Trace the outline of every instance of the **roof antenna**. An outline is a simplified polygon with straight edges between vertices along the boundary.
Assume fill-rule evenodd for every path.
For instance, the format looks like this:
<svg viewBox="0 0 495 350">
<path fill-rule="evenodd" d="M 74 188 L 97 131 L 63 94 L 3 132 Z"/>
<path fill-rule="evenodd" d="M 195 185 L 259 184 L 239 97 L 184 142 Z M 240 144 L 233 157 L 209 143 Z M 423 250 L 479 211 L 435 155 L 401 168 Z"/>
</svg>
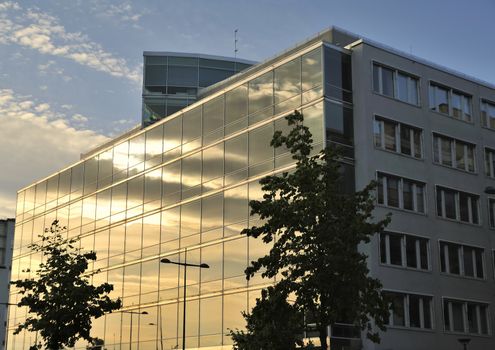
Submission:
<svg viewBox="0 0 495 350">
<path fill-rule="evenodd" d="M 237 51 L 238 53 L 237 44 L 238 40 L 237 37 L 238 29 L 235 29 L 234 32 L 234 73 L 237 72 Z"/>
</svg>

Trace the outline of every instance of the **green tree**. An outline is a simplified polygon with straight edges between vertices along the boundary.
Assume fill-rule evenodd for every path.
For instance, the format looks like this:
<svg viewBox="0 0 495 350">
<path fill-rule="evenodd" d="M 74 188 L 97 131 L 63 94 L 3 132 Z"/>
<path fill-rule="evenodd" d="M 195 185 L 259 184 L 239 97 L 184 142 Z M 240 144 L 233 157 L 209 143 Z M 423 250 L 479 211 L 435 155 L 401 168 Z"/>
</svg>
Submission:
<svg viewBox="0 0 495 350">
<path fill-rule="evenodd" d="M 373 191 L 376 185 L 373 181 L 363 189 L 353 193 L 344 193 L 342 183 L 341 156 L 335 148 L 327 147 L 317 155 L 312 155 L 312 137 L 308 128 L 304 126 L 302 114 L 297 111 L 285 118 L 292 129 L 286 136 L 279 131 L 275 132 L 271 145 L 275 147 L 287 146 L 296 162 L 295 170 L 278 175 L 268 176 L 259 181 L 264 192 L 263 201 L 250 201 L 251 215 L 259 215 L 264 224 L 243 230 L 242 234 L 261 239 L 266 243 L 275 242 L 269 254 L 254 261 L 245 271 L 248 279 L 261 270 L 263 277 L 272 278 L 278 274 L 282 275 L 279 284 L 286 294 L 292 293 L 296 295 L 295 305 L 314 317 L 321 344 L 326 344 L 327 326 L 339 322 L 353 322 L 361 328 L 373 342 L 380 342 L 379 333 L 373 326 L 373 322 L 380 330 L 385 330 L 385 323 L 388 317 L 389 305 L 382 295 L 380 281 L 370 277 L 366 262 L 367 256 L 358 250 L 359 245 L 370 241 L 372 236 L 383 231 L 390 221 L 390 216 L 377 221 L 371 214 L 374 208 Z"/>
<path fill-rule="evenodd" d="M 78 340 L 82 338 L 93 344 L 96 339 L 90 336 L 92 318 L 98 318 L 121 307 L 121 299 L 111 300 L 108 295 L 113 289 L 112 284 L 104 283 L 99 286 L 93 286 L 90 282 L 91 274 L 85 273 L 89 262 L 97 259 L 94 251 L 84 252 L 74 245 L 79 242 L 77 238 L 66 239 L 66 228 L 59 225 L 59 221 L 55 220 L 49 229 L 45 229 L 45 234 L 40 236 L 41 242 L 30 245 L 32 251 L 41 253 L 44 261 L 39 266 L 35 273 L 35 278 L 24 279 L 10 282 L 17 287 L 22 297 L 18 304 L 19 308 L 25 305 L 28 309 L 28 315 L 25 321 L 16 328 L 14 334 L 20 333 L 23 329 L 33 332 L 39 332 L 44 343 L 39 342 L 31 346 L 30 349 L 40 349 L 43 345 L 46 349 L 57 350 L 66 347 L 73 347 Z"/>
<path fill-rule="evenodd" d="M 243 312 L 243 316 L 246 321 L 246 331 L 240 330 L 230 330 L 230 334 L 233 340 L 235 350 L 291 350 L 296 348 L 296 345 L 302 346 L 303 326 L 303 314 L 297 307 L 288 303 L 285 292 L 275 287 L 269 287 L 261 291 L 261 298 L 256 299 L 256 304 L 250 313 Z"/>
</svg>

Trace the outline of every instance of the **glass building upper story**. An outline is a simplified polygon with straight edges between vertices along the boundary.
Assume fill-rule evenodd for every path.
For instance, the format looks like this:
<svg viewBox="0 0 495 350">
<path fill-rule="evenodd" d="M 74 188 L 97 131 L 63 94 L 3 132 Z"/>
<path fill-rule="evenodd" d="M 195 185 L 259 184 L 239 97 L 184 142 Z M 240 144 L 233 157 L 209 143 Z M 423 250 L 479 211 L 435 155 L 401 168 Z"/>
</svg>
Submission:
<svg viewBox="0 0 495 350">
<path fill-rule="evenodd" d="M 255 62 L 241 59 L 190 53 L 157 52 L 144 51 L 142 106 L 142 126 L 147 126 L 161 119 L 178 111 L 196 101 L 199 90 L 225 79 L 255 64 Z"/>
<path fill-rule="evenodd" d="M 147 349 L 182 347 L 183 272 L 178 266 L 161 264 L 159 260 L 165 257 L 173 261 L 184 261 L 187 249 L 187 262 L 208 263 L 210 270 L 189 269 L 187 275 L 186 348 L 230 349 L 231 340 L 227 330 L 245 327 L 241 312 L 251 309 L 262 288 L 274 282 L 257 276 L 248 282 L 243 274 L 250 261 L 266 254 L 270 247 L 259 240 L 239 235 L 242 228 L 258 224 L 260 219 L 249 215 L 249 200 L 262 198 L 259 179 L 267 175 L 290 169 L 295 165 L 286 149 L 274 149 L 269 145 L 275 130 L 288 130 L 285 116 L 299 109 L 313 134 L 315 150 L 321 149 L 326 142 L 336 142 L 348 149 L 348 171 L 353 172 L 352 107 L 350 57 L 348 51 L 335 45 L 329 31 L 208 89 L 197 102 L 146 128 L 95 151 L 77 163 L 18 192 L 12 279 L 29 277 L 43 258 L 38 254 L 33 254 L 28 247 L 55 218 L 66 227 L 70 237 L 81 237 L 81 247 L 96 250 L 98 259 L 90 268 L 98 272 L 92 277 L 94 283 L 109 282 L 115 286 L 111 296 L 123 298 L 123 309 L 94 321 L 92 335 L 104 340 L 106 349 L 134 348 Z M 13 336 L 13 328 L 27 317 L 25 308 L 10 308 L 8 349 L 26 349 L 36 336 L 26 332 Z M 21 298 L 12 287 L 9 302 L 16 303 Z M 146 311 L 147 315 L 130 315 L 124 311 Z M 81 342 L 76 348 L 86 348 Z"/>
</svg>

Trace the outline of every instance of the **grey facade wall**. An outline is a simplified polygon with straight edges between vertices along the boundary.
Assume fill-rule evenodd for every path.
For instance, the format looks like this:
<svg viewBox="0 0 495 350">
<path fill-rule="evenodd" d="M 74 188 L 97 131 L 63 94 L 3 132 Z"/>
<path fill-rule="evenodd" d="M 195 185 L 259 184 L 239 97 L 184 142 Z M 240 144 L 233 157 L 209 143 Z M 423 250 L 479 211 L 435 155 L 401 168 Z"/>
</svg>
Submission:
<svg viewBox="0 0 495 350">
<path fill-rule="evenodd" d="M 7 305 L 9 297 L 9 283 L 11 274 L 12 256 L 12 248 L 14 236 L 14 231 L 15 223 L 14 219 L 8 219 L 4 220 L 0 220 L 0 236 L 6 236 L 5 245 L 5 255 L 4 263 L 0 261 L 0 335 L 0 349 L 4 349 L 6 344 L 6 333 L 8 314 L 8 307 Z"/>
<path fill-rule="evenodd" d="M 380 264 L 379 247 L 379 238 L 375 237 L 371 244 L 364 248 L 368 254 L 371 274 L 382 281 L 385 289 L 433 296 L 434 324 L 433 330 L 418 330 L 390 327 L 382 336 L 382 343 L 378 345 L 366 343 L 365 349 L 451 349 L 462 348 L 457 339 L 467 336 L 444 331 L 442 298 L 446 297 L 487 302 L 491 304 L 489 308 L 489 336 L 466 335 L 472 339 L 468 349 L 489 349 L 495 347 L 493 332 L 494 275 L 492 250 L 495 246 L 493 231 L 488 226 L 487 195 L 483 194 L 485 187 L 494 185 L 494 181 L 484 175 L 484 146 L 495 147 L 495 131 L 480 127 L 480 97 L 495 100 L 495 91 L 486 87 L 367 44 L 362 43 L 352 48 L 356 175 L 356 188 L 361 188 L 371 180 L 376 178 L 376 172 L 381 171 L 426 183 L 426 214 L 420 214 L 378 206 L 375 212 L 377 219 L 392 212 L 392 221 L 389 230 L 429 237 L 430 271 L 417 271 Z M 423 129 L 423 159 L 417 159 L 375 148 L 373 136 L 373 119 L 375 114 Z M 484 257 L 485 279 L 481 280 L 444 274 L 440 270 L 439 239 L 469 245 L 483 247 L 485 251 Z M 410 73 L 420 78 L 420 106 L 415 106 L 372 92 L 372 69 L 373 61 Z M 480 195 L 481 225 L 474 225 L 450 221 L 437 217 L 435 189 L 436 184 Z M 432 132 L 437 132 L 476 144 L 476 159 L 477 173 L 473 174 L 433 163 L 432 142 Z M 463 122 L 430 110 L 428 106 L 428 89 L 430 80 L 441 83 L 472 95 L 474 123 Z"/>
</svg>

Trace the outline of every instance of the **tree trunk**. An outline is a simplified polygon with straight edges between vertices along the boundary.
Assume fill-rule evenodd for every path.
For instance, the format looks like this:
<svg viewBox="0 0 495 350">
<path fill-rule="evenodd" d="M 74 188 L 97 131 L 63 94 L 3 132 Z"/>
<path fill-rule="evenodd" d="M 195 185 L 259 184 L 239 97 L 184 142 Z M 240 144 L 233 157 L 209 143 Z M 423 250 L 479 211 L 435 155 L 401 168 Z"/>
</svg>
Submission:
<svg viewBox="0 0 495 350">
<path fill-rule="evenodd" d="M 321 347 L 321 350 L 329 350 L 329 348 L 327 342 L 327 327 L 321 327 L 317 330 L 319 331 L 319 335 Z"/>
</svg>

